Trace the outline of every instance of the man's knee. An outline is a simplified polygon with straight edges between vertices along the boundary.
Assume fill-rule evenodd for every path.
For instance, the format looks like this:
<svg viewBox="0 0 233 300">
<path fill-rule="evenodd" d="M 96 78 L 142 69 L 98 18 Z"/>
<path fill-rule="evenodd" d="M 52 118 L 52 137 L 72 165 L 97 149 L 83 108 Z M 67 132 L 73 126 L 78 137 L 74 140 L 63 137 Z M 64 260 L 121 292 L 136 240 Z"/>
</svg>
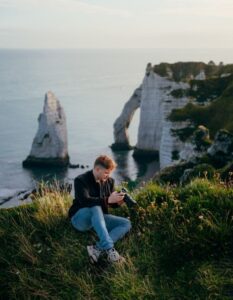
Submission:
<svg viewBox="0 0 233 300">
<path fill-rule="evenodd" d="M 72 220 L 71 219 L 71 223 L 73 227 L 77 230 L 81 232 L 84 232 L 88 230 L 86 227 L 84 227 L 80 226 L 80 224 Z"/>
<path fill-rule="evenodd" d="M 82 212 L 81 210 L 77 212 L 76 213 L 71 219 L 71 223 L 73 227 L 79 231 L 84 232 L 91 229 L 90 215 L 87 210 L 86 208 L 82 208 Z"/>
</svg>

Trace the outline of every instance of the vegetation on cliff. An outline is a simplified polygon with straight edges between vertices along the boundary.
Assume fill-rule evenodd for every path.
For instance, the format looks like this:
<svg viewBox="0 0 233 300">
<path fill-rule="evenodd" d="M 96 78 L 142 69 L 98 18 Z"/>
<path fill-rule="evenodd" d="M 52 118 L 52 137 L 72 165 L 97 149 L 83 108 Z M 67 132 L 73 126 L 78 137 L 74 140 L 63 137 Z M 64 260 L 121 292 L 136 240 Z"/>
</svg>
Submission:
<svg viewBox="0 0 233 300">
<path fill-rule="evenodd" d="M 72 200 L 69 194 L 65 192 L 61 193 L 55 187 L 52 192 L 45 187 L 43 193 L 34 199 L 31 204 L 13 208 L 0 210 L 0 264 L 1 268 L 0 277 L 1 286 L 0 299 L 161 299 L 232 299 L 233 291 L 233 263 L 232 259 L 233 239 L 233 187 L 215 179 L 211 181 L 199 178 L 182 187 L 157 184 L 152 181 L 132 191 L 132 195 L 138 202 L 140 206 L 137 210 L 129 211 L 126 206 L 111 210 L 112 213 L 130 218 L 133 226 L 131 232 L 116 244 L 116 248 L 126 257 L 127 261 L 124 265 L 108 265 L 104 260 L 97 266 L 92 266 L 88 261 L 86 245 L 96 241 L 96 235 L 93 230 L 84 233 L 76 231 L 70 223 L 67 217 L 67 212 Z"/>
<path fill-rule="evenodd" d="M 167 76 L 174 80 L 178 82 L 181 81 L 189 81 L 193 79 L 198 75 L 199 75 L 201 71 L 204 71 L 206 78 L 206 79 L 215 77 L 216 78 L 220 77 L 222 74 L 226 74 L 233 73 L 233 64 L 229 64 L 225 65 L 222 62 L 218 65 L 211 61 L 207 64 L 203 62 L 188 62 L 166 63 L 161 63 L 153 66 L 153 71 L 163 77 Z"/>
<path fill-rule="evenodd" d="M 186 76 L 188 71 L 192 72 L 197 69 L 204 68 L 207 77 L 206 80 L 189 80 L 190 88 L 184 90 L 180 89 L 172 91 L 172 95 L 177 98 L 186 96 L 190 98 L 190 102 L 184 107 L 180 109 L 174 109 L 168 118 L 172 121 L 184 121 L 189 120 L 192 124 L 184 129 L 180 129 L 174 132 L 179 136 L 182 141 L 184 141 L 190 136 L 199 125 L 204 125 L 209 129 L 211 138 L 213 138 L 216 133 L 219 129 L 225 129 L 233 133 L 233 117 L 232 119 L 233 111 L 233 65 L 225 65 L 227 66 L 220 65 L 218 66 L 211 64 L 206 65 L 202 63 L 180 63 L 176 64 L 171 64 L 170 67 L 180 68 L 179 75 L 183 72 Z M 207 105 L 201 105 L 201 103 L 207 103 Z M 196 104 L 192 102 L 195 100 Z M 200 105 L 197 104 L 199 101 Z"/>
</svg>

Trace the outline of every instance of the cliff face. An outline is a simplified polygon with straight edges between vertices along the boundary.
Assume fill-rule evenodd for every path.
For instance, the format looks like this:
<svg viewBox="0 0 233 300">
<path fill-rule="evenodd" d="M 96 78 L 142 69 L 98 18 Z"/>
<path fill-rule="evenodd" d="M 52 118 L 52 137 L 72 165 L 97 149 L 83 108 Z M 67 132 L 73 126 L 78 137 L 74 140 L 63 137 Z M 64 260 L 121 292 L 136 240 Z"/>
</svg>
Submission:
<svg viewBox="0 0 233 300">
<path fill-rule="evenodd" d="M 207 106 L 221 94 L 227 86 L 233 70 L 233 65 L 228 65 L 224 66 L 222 63 L 217 67 L 212 61 L 207 64 L 200 62 L 192 62 L 182 63 L 181 62 L 173 64 L 162 63 L 154 66 L 147 64 L 146 73 L 140 88 L 140 93 L 136 90 L 137 97 L 132 96 L 125 106 L 120 116 L 114 124 L 115 150 L 118 144 L 122 149 L 130 148 L 127 130 L 136 108 L 140 107 L 140 119 L 137 142 L 133 156 L 146 158 L 151 157 L 159 157 L 161 169 L 180 161 L 180 153 L 183 149 L 185 145 L 185 135 L 190 136 L 195 128 L 194 123 L 190 121 L 190 118 L 171 119 L 170 116 L 174 110 L 178 111 L 187 105 Z M 122 129 L 117 131 L 116 128 Z"/>
<path fill-rule="evenodd" d="M 173 123 L 167 119 L 168 116 L 173 109 L 183 107 L 188 101 L 188 97 L 182 97 L 178 99 L 174 98 L 171 94 L 172 90 L 181 88 L 185 89 L 189 87 L 189 84 L 183 82 L 177 83 L 161 76 L 150 70 L 150 73 L 146 75 L 143 81 L 140 111 L 140 120 L 137 143 L 134 156 L 141 152 L 159 152 L 160 166 L 164 167 L 172 162 L 172 154 L 175 151 L 179 151 L 181 147 L 181 143 L 178 138 L 172 135 L 171 128 L 179 128 L 187 126 L 187 122 L 177 122 Z"/>
</svg>

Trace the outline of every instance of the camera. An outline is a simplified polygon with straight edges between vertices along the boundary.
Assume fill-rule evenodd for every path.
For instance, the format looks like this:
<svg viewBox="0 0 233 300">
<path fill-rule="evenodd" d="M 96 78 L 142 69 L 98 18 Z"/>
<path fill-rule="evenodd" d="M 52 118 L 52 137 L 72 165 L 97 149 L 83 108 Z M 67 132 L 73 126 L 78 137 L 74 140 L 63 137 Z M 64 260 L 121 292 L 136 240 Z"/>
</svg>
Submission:
<svg viewBox="0 0 233 300">
<path fill-rule="evenodd" d="M 138 205 L 136 201 L 129 195 L 127 190 L 126 188 L 122 188 L 121 191 L 121 192 L 125 193 L 124 197 L 123 199 L 126 204 L 128 208 L 132 208 Z"/>
</svg>

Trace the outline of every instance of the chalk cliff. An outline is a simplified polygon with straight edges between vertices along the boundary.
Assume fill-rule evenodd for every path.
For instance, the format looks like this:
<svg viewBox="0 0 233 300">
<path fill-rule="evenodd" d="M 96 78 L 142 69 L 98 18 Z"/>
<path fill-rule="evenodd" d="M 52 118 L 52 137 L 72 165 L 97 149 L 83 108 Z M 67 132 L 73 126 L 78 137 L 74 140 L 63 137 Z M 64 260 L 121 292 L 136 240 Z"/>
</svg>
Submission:
<svg viewBox="0 0 233 300">
<path fill-rule="evenodd" d="M 228 84 L 231 77 L 232 65 L 224 65 L 222 64 L 216 65 L 211 61 L 207 64 L 200 62 L 180 62 L 172 64 L 164 63 L 152 66 L 150 62 L 146 68 L 146 72 L 142 84 L 125 105 L 120 116 L 114 124 L 114 140 L 113 149 L 129 149 L 132 147 L 129 142 L 128 129 L 131 120 L 136 109 L 140 108 L 140 119 L 138 133 L 137 143 L 134 148 L 134 152 L 133 156 L 136 158 L 159 158 L 161 168 L 171 165 L 180 161 L 180 153 L 182 153 L 182 158 L 189 153 L 183 152 L 185 145 L 188 152 L 192 151 L 192 142 L 187 145 L 185 135 L 190 136 L 199 124 L 195 124 L 188 118 L 174 119 L 170 118 L 172 111 L 178 111 L 190 104 L 194 104 L 201 107 L 206 106 L 220 95 Z"/>
<path fill-rule="evenodd" d="M 173 123 L 167 119 L 168 116 L 173 109 L 183 107 L 188 101 L 188 97 L 174 98 L 171 94 L 172 90 L 181 88 L 185 89 L 190 86 L 186 83 L 182 82 L 178 83 L 174 81 L 171 81 L 169 77 L 163 77 L 157 74 L 152 69 L 144 78 L 142 86 L 141 102 L 140 107 L 140 119 L 137 143 L 134 152 L 134 157 L 145 156 L 155 156 L 159 154 L 160 163 L 161 167 L 171 163 L 172 159 L 172 152 L 180 150 L 180 143 L 178 138 L 172 135 L 171 129 L 187 126 L 187 122 L 179 122 Z"/>
</svg>

